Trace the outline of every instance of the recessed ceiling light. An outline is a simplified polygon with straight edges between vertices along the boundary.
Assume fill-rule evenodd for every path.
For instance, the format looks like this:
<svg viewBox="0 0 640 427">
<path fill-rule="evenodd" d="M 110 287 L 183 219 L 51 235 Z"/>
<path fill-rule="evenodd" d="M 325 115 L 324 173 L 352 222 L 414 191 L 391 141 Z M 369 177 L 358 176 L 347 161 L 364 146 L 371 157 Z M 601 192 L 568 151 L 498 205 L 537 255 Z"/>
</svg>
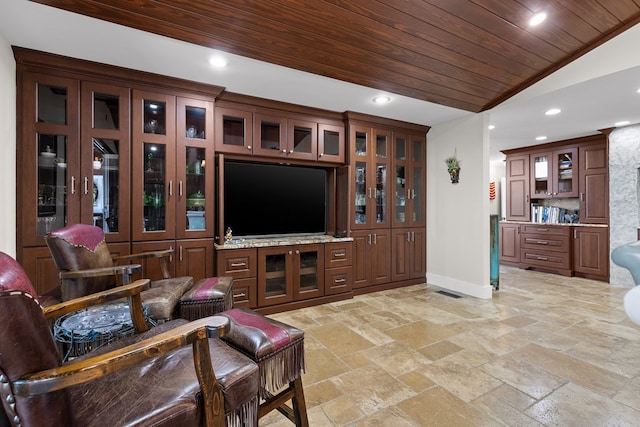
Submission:
<svg viewBox="0 0 640 427">
<path fill-rule="evenodd" d="M 545 115 L 555 115 L 560 113 L 561 111 L 561 109 L 559 108 L 551 108 L 545 112 Z"/>
<path fill-rule="evenodd" d="M 488 129 L 491 130 L 495 129 L 495 125 L 490 125 L 489 124 Z"/>
<path fill-rule="evenodd" d="M 220 56 L 214 56 L 209 59 L 209 64 L 214 67 L 217 68 L 222 68 L 226 67 L 227 63 L 227 61 L 224 57 Z"/>
<path fill-rule="evenodd" d="M 539 136 L 535 138 L 537 141 L 543 141 L 547 139 L 547 136 Z"/>
<path fill-rule="evenodd" d="M 531 26 L 536 26 L 543 22 L 546 18 L 547 17 L 546 13 L 542 12 L 536 14 L 530 19 L 529 24 Z"/>
<path fill-rule="evenodd" d="M 639 93 L 640 95 L 640 87 L 637 91 L 637 93 Z"/>
<path fill-rule="evenodd" d="M 631 121 L 626 120 L 628 121 L 621 121 L 614 123 L 614 126 L 618 127 L 621 126 L 625 126 L 631 123 L 629 122 Z"/>
<path fill-rule="evenodd" d="M 373 98 L 373 102 L 377 104 L 385 104 L 391 101 L 391 98 L 388 96 L 384 95 L 380 95 Z"/>
</svg>

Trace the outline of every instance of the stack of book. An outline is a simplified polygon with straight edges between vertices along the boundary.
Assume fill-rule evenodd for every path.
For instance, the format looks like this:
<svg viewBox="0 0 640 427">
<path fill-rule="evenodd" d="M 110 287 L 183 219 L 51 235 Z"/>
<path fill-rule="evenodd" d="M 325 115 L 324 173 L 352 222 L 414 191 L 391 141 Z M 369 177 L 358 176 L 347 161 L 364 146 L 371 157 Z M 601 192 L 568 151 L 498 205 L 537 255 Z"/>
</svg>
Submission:
<svg viewBox="0 0 640 427">
<path fill-rule="evenodd" d="M 567 215 L 568 213 L 572 213 L 572 211 L 567 211 L 566 209 L 553 206 L 547 206 L 532 204 L 531 207 L 531 216 L 532 222 L 538 223 L 559 224 L 557 223 L 573 222 L 565 220 L 567 217 L 571 217 L 573 215 Z"/>
</svg>

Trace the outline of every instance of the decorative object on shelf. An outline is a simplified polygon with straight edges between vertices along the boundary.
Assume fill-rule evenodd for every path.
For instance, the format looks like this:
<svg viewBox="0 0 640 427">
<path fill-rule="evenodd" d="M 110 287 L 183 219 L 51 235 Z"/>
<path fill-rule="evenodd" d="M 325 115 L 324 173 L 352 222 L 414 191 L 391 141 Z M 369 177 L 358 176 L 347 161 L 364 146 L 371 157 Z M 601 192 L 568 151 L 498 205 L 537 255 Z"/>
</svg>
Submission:
<svg viewBox="0 0 640 427">
<path fill-rule="evenodd" d="M 225 242 L 229 242 L 233 239 L 232 230 L 230 227 L 227 227 L 227 229 L 225 233 Z"/>
<path fill-rule="evenodd" d="M 93 169 L 96 170 L 100 170 L 104 161 L 104 159 L 100 159 L 100 158 L 96 156 L 93 161 Z"/>
<path fill-rule="evenodd" d="M 198 131 L 195 126 L 191 126 L 187 128 L 186 132 L 186 136 L 189 138 L 194 138 L 197 136 L 198 132 Z"/>
<path fill-rule="evenodd" d="M 490 200 L 495 200 L 496 198 L 496 184 L 493 180 L 493 182 L 490 182 L 489 199 Z"/>
<path fill-rule="evenodd" d="M 205 205 L 205 196 L 199 189 L 197 192 L 190 195 L 187 199 L 186 206 L 188 210 L 192 210 L 196 211 L 204 209 Z"/>
<path fill-rule="evenodd" d="M 454 155 L 444 160 L 447 166 L 447 169 L 451 179 L 451 183 L 459 183 L 460 167 L 460 162 L 456 156 L 456 150 L 454 150 Z"/>
</svg>

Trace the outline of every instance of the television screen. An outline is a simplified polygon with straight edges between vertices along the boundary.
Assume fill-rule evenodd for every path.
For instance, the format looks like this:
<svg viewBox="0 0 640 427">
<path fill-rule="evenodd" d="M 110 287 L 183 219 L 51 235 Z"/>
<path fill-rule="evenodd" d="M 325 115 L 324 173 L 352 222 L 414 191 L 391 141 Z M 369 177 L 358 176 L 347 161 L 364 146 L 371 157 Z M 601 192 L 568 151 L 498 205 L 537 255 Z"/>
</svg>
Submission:
<svg viewBox="0 0 640 427">
<path fill-rule="evenodd" d="M 251 237 L 288 234 L 326 233 L 327 190 L 327 171 L 321 168 L 273 164 L 265 164 L 231 161 L 226 161 L 224 165 L 224 228 L 231 227 L 234 237 Z"/>
</svg>

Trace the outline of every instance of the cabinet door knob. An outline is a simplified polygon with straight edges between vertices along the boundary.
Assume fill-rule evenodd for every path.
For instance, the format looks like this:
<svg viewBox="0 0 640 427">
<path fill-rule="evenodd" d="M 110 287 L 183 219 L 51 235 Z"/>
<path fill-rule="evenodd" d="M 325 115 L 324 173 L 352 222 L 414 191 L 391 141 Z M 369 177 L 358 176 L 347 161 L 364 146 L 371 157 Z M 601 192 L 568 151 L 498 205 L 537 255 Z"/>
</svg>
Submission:
<svg viewBox="0 0 640 427">
<path fill-rule="evenodd" d="M 252 149 L 252 146 L 248 145 L 250 146 L 247 146 L 247 149 L 250 150 Z"/>
<path fill-rule="evenodd" d="M 292 148 L 290 151 L 289 149 L 289 154 L 293 154 L 294 152 L 294 151 Z"/>
<path fill-rule="evenodd" d="M 288 152 L 286 151 L 288 150 L 284 149 L 281 151 L 286 154 Z"/>
<path fill-rule="evenodd" d="M 319 153 L 319 157 L 323 157 L 324 153 Z"/>
</svg>

